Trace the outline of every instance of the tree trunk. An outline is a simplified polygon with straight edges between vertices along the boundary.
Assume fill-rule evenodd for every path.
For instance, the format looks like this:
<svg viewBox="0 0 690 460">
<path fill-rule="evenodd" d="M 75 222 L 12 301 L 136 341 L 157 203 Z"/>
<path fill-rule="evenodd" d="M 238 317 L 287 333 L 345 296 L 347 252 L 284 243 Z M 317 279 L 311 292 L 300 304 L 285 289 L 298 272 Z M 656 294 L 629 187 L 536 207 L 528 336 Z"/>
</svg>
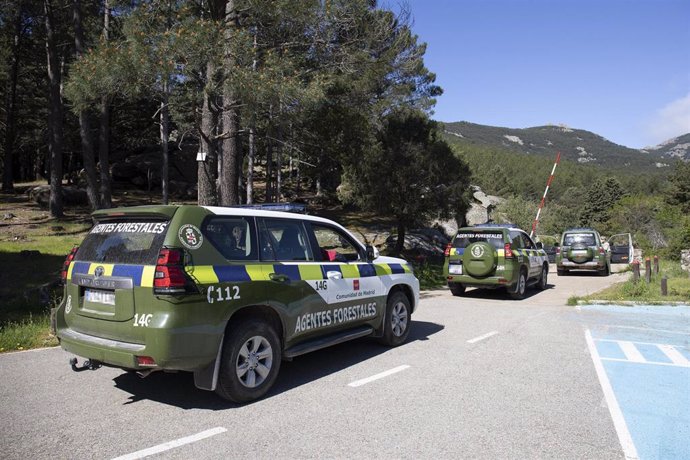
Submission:
<svg viewBox="0 0 690 460">
<path fill-rule="evenodd" d="M 16 112 L 17 86 L 19 67 L 21 36 L 21 29 L 23 10 L 23 5 L 20 4 L 17 8 L 17 12 L 14 23 L 14 32 L 12 36 L 11 48 L 11 52 L 8 58 L 8 67 L 10 68 L 8 86 L 6 93 L 5 107 L 6 119 L 6 124 L 4 144 L 3 178 L 2 189 L 3 192 L 13 192 L 13 188 L 14 176 L 13 172 L 14 166 L 13 161 L 16 136 Z"/>
<path fill-rule="evenodd" d="M 112 198 L 111 179 L 109 167 L 109 147 L 110 125 L 110 99 L 105 96 L 101 98 L 99 136 L 99 157 L 100 179 L 100 205 L 104 208 L 112 208 Z M 109 0 L 104 0 L 104 18 L 103 39 L 107 42 L 109 39 L 110 14 Z"/>
<path fill-rule="evenodd" d="M 89 117 L 86 111 L 82 110 L 79 114 L 80 133 L 82 148 L 82 156 L 87 182 L 87 195 L 92 210 L 100 208 L 100 202 L 98 194 L 98 188 L 96 168 L 94 156 L 94 148 L 91 131 L 91 126 Z M 81 9 L 80 0 L 74 0 L 73 7 L 73 22 L 75 37 L 75 50 L 78 58 L 84 54 L 84 34 L 82 24 Z"/>
<path fill-rule="evenodd" d="M 213 95 L 209 93 L 212 83 L 213 75 L 215 71 L 215 65 L 209 61 L 206 68 L 207 87 L 204 91 L 200 135 L 200 153 L 205 157 L 198 161 L 198 204 L 214 206 L 218 204 L 216 190 L 217 167 L 216 160 L 216 153 L 214 137 L 214 131 L 217 120 L 217 113 L 213 108 L 211 102 Z"/>
<path fill-rule="evenodd" d="M 50 195 L 49 206 L 51 215 L 58 218 L 63 216 L 62 184 L 63 116 L 63 109 L 60 92 L 61 86 L 60 64 L 57 54 L 53 10 L 50 0 L 44 0 L 44 5 L 46 37 L 47 68 L 49 84 L 49 114 L 48 121 L 50 168 Z"/>
<path fill-rule="evenodd" d="M 404 248 L 405 236 L 406 229 L 404 224 L 399 219 L 397 226 L 397 237 L 396 244 L 394 249 L 396 257 L 400 255 Z"/>
<path fill-rule="evenodd" d="M 276 177 L 275 198 L 274 202 L 280 202 L 282 193 L 282 168 L 283 146 L 283 133 L 281 123 L 281 112 L 279 109 L 278 124 L 276 135 Z"/>
<path fill-rule="evenodd" d="M 224 85 L 223 100 L 223 128 L 224 132 L 222 154 L 223 155 L 220 179 L 220 204 L 225 206 L 238 204 L 238 167 L 239 145 L 238 139 L 239 127 L 239 118 L 236 95 L 231 81 L 226 81 Z M 234 37 L 233 33 L 238 24 L 237 14 L 234 0 L 227 0 L 225 7 L 225 29 L 224 33 L 226 46 L 224 53 L 224 66 L 227 71 L 235 67 L 235 60 L 230 46 Z"/>
<path fill-rule="evenodd" d="M 14 166 L 13 161 L 16 136 L 17 104 L 17 85 L 19 72 L 22 30 L 22 19 L 24 11 L 24 6 L 22 2 L 17 8 L 17 13 L 13 23 L 14 32 L 12 36 L 11 52 L 8 57 L 9 77 L 9 84 L 6 93 L 5 111 L 6 115 L 6 124 L 4 144 L 4 154 L 2 192 L 13 192 L 13 185 L 14 179 L 13 170 Z"/>
<path fill-rule="evenodd" d="M 169 108 L 168 104 L 169 96 L 169 88 L 168 75 L 164 75 L 162 92 L 163 96 L 160 109 L 160 139 L 162 151 L 161 181 L 162 197 L 162 203 L 166 206 L 169 202 L 169 182 L 168 178 L 169 172 L 169 114 Z"/>
<path fill-rule="evenodd" d="M 247 179 L 246 190 L 246 204 L 253 204 L 253 188 L 254 168 L 255 148 L 256 150 L 255 139 L 255 129 L 253 125 L 249 129 L 248 152 L 247 174 L 246 179 Z"/>
</svg>

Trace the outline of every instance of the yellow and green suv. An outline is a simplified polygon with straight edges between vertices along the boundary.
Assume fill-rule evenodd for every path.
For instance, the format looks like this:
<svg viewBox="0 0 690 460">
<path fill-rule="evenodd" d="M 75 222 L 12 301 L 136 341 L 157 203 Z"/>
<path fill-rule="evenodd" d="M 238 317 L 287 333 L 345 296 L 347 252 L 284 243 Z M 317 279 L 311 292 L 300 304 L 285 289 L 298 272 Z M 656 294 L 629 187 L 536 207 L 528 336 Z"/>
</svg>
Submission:
<svg viewBox="0 0 690 460">
<path fill-rule="evenodd" d="M 515 299 L 524 298 L 527 286 L 534 285 L 541 290 L 546 289 L 549 269 L 548 257 L 541 243 L 534 243 L 527 233 L 517 227 L 506 224 L 486 224 L 472 227 L 461 228 L 445 250 L 444 275 L 453 295 L 458 296 L 462 295 L 467 287 L 483 288 L 487 289 L 504 288 Z"/>
<path fill-rule="evenodd" d="M 595 271 L 602 276 L 608 276 L 611 272 L 611 253 L 609 247 L 603 242 L 599 232 L 592 228 L 573 228 L 567 230 L 562 234 L 559 249 L 558 247 L 556 256 L 557 272 L 559 276 L 567 275 L 571 270 L 584 270 Z"/>
<path fill-rule="evenodd" d="M 196 386 L 236 402 L 247 402 L 265 395 L 277 378 L 281 361 L 335 344 L 362 337 L 375 337 L 388 346 L 398 346 L 408 338 L 412 314 L 419 303 L 419 283 L 406 260 L 380 256 L 374 247 L 362 245 L 352 234 L 335 222 L 318 217 L 257 209 L 189 206 L 146 206 L 96 211 L 93 215 L 95 224 L 80 246 L 68 256 L 63 269 L 64 299 L 54 313 L 57 336 L 63 349 L 87 360 L 79 366 L 76 357 L 70 361 L 74 370 L 95 369 L 103 365 L 139 372 L 143 377 L 156 370 L 193 372 Z"/>
</svg>

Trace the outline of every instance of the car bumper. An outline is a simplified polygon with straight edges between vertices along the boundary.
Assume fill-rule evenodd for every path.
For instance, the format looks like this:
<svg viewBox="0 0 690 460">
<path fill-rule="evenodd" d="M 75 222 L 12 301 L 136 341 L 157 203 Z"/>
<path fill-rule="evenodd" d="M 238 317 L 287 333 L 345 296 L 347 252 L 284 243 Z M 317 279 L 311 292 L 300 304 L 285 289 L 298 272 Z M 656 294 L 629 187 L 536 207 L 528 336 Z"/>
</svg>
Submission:
<svg viewBox="0 0 690 460">
<path fill-rule="evenodd" d="M 560 269 L 571 269 L 594 270 L 599 270 L 604 268 L 606 263 L 602 261 L 595 261 L 580 263 L 569 261 L 562 261 L 556 266 Z"/>
</svg>

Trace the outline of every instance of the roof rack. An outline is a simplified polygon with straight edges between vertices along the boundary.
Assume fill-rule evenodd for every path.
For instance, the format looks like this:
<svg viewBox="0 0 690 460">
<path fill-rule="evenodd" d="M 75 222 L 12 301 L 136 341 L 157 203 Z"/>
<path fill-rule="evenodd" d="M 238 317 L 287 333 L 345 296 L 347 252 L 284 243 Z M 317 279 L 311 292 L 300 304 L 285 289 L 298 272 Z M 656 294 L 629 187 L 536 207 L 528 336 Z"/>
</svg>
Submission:
<svg viewBox="0 0 690 460">
<path fill-rule="evenodd" d="M 235 208 L 254 209 L 274 211 L 288 212 L 295 213 L 307 214 L 307 205 L 302 203 L 262 203 L 258 204 L 232 205 L 227 207 Z"/>
</svg>

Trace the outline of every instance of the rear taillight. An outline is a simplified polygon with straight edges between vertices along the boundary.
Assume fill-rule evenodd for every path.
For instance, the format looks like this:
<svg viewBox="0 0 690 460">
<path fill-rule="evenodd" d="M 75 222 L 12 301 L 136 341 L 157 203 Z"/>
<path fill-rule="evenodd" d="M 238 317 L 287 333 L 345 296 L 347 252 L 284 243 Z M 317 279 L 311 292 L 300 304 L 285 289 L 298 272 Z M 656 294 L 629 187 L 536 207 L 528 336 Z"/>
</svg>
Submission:
<svg viewBox="0 0 690 460">
<path fill-rule="evenodd" d="M 187 279 L 185 275 L 183 261 L 183 254 L 181 250 L 175 249 L 161 249 L 159 253 L 154 275 L 154 292 L 161 294 L 169 294 L 182 293 L 187 291 Z"/>
<path fill-rule="evenodd" d="M 598 248 L 599 252 L 600 255 L 604 255 L 605 253 L 605 249 L 602 247 L 600 247 Z"/>
<path fill-rule="evenodd" d="M 511 245 L 510 243 L 506 243 L 504 247 L 505 258 L 513 258 L 514 256 Z"/>
<path fill-rule="evenodd" d="M 450 253 L 452 247 L 452 243 L 448 243 L 446 247 L 444 252 L 444 256 L 447 257 L 451 254 Z"/>
<path fill-rule="evenodd" d="M 148 356 L 136 356 L 137 365 L 141 366 L 152 367 L 156 367 L 157 365 L 155 361 L 152 357 Z"/>
<path fill-rule="evenodd" d="M 74 246 L 71 250 L 63 264 L 61 272 L 61 279 L 63 283 L 66 283 L 70 264 L 71 264 L 78 250 L 78 246 Z"/>
<path fill-rule="evenodd" d="M 555 253 L 558 254 L 562 253 L 561 252 L 561 251 L 560 247 L 556 247 L 555 249 Z"/>
</svg>

